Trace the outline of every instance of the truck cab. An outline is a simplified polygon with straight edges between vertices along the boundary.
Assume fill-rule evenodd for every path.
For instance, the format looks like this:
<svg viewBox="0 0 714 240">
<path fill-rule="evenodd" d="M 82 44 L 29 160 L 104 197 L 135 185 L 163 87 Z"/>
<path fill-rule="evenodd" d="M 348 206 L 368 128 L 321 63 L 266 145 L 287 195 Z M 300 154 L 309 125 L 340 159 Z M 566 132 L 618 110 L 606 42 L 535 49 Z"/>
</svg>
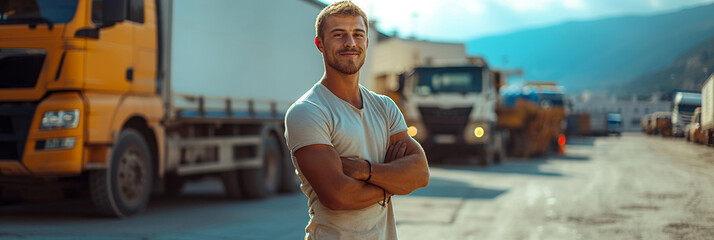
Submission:
<svg viewBox="0 0 714 240">
<path fill-rule="evenodd" d="M 487 165 L 492 163 L 497 154 L 501 151 L 500 144 L 501 139 L 500 132 L 496 131 L 494 124 L 497 118 L 495 111 L 495 106 L 497 99 L 495 88 L 492 84 L 488 67 L 483 63 L 474 65 L 427 67 L 417 67 L 407 75 L 401 104 L 409 129 L 409 134 L 422 144 L 433 162 L 447 161 L 451 158 L 469 156 L 466 163 Z"/>
</svg>

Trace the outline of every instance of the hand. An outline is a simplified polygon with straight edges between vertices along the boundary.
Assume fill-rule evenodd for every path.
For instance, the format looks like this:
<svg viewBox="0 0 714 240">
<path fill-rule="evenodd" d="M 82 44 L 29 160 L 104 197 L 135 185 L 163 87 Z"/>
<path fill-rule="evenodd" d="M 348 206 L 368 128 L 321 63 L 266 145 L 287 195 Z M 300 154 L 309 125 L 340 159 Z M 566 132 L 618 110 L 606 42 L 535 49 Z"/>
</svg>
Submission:
<svg viewBox="0 0 714 240">
<path fill-rule="evenodd" d="M 397 159 L 404 157 L 406 153 L 406 149 L 407 145 L 405 142 L 399 141 L 389 147 L 386 154 L 384 162 L 388 163 Z"/>
<path fill-rule="evenodd" d="M 345 175 L 358 180 L 365 181 L 369 176 L 369 167 L 365 160 L 354 157 L 341 157 L 342 163 L 342 168 Z"/>
</svg>

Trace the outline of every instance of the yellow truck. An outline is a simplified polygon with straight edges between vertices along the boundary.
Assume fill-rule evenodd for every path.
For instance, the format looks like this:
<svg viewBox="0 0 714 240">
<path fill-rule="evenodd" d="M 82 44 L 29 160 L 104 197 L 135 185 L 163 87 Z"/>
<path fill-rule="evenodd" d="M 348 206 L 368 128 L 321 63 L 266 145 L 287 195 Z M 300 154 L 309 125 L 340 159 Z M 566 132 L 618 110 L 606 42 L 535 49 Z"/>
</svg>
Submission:
<svg viewBox="0 0 714 240">
<path fill-rule="evenodd" d="M 232 197 L 265 197 L 281 191 L 294 191 L 299 187 L 283 138 L 283 115 L 292 100 L 296 99 L 320 77 L 322 66 L 319 54 L 311 43 L 315 31 L 310 24 L 321 9 L 314 1 L 217 1 L 69 0 L 4 0 L 0 4 L 0 192 L 7 194 L 34 194 L 55 189 L 87 189 L 98 211 L 104 215 L 120 217 L 134 215 L 144 210 L 152 192 L 178 192 L 187 180 L 206 177 L 220 178 L 228 195 Z"/>
<path fill-rule="evenodd" d="M 551 82 L 531 82 L 519 87 L 508 88 L 501 94 L 503 98 L 497 108 L 498 119 L 496 127 L 507 131 L 506 146 L 508 156 L 525 158 L 545 155 L 551 150 L 564 151 L 565 139 L 564 135 L 566 115 L 563 92 L 561 87 Z"/>
</svg>

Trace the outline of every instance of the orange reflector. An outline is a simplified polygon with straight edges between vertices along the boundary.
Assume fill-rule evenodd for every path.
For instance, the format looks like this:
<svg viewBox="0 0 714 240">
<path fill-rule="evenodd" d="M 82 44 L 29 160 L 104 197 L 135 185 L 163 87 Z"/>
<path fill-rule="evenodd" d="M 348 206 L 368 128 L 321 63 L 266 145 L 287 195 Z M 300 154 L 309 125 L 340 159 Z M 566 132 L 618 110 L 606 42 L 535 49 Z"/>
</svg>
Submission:
<svg viewBox="0 0 714 240">
<path fill-rule="evenodd" d="M 561 134 L 558 139 L 558 144 L 561 145 L 565 145 L 566 143 L 566 139 L 564 135 L 562 134 Z"/>
</svg>

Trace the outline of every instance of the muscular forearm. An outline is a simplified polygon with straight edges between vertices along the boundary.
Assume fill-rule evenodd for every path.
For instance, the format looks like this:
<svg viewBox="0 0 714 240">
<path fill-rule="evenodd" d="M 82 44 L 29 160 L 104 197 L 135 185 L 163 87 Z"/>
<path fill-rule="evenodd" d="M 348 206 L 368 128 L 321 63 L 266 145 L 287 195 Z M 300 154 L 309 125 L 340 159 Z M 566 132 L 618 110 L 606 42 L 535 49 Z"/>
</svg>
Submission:
<svg viewBox="0 0 714 240">
<path fill-rule="evenodd" d="M 373 174 L 369 182 L 369 183 L 384 189 L 388 192 L 398 195 L 406 195 L 419 188 L 424 187 L 428 184 L 429 178 L 429 171 L 427 162 L 421 154 L 411 154 L 388 163 L 372 163 L 372 168 Z"/>
<path fill-rule="evenodd" d="M 339 184 L 340 188 L 332 191 L 328 194 L 324 194 L 324 196 L 318 196 L 323 205 L 333 210 L 353 210 L 362 209 L 378 203 L 384 201 L 386 193 L 387 198 L 391 195 L 390 193 L 377 186 L 345 176 L 345 178 L 340 180 L 343 182 Z"/>
</svg>

